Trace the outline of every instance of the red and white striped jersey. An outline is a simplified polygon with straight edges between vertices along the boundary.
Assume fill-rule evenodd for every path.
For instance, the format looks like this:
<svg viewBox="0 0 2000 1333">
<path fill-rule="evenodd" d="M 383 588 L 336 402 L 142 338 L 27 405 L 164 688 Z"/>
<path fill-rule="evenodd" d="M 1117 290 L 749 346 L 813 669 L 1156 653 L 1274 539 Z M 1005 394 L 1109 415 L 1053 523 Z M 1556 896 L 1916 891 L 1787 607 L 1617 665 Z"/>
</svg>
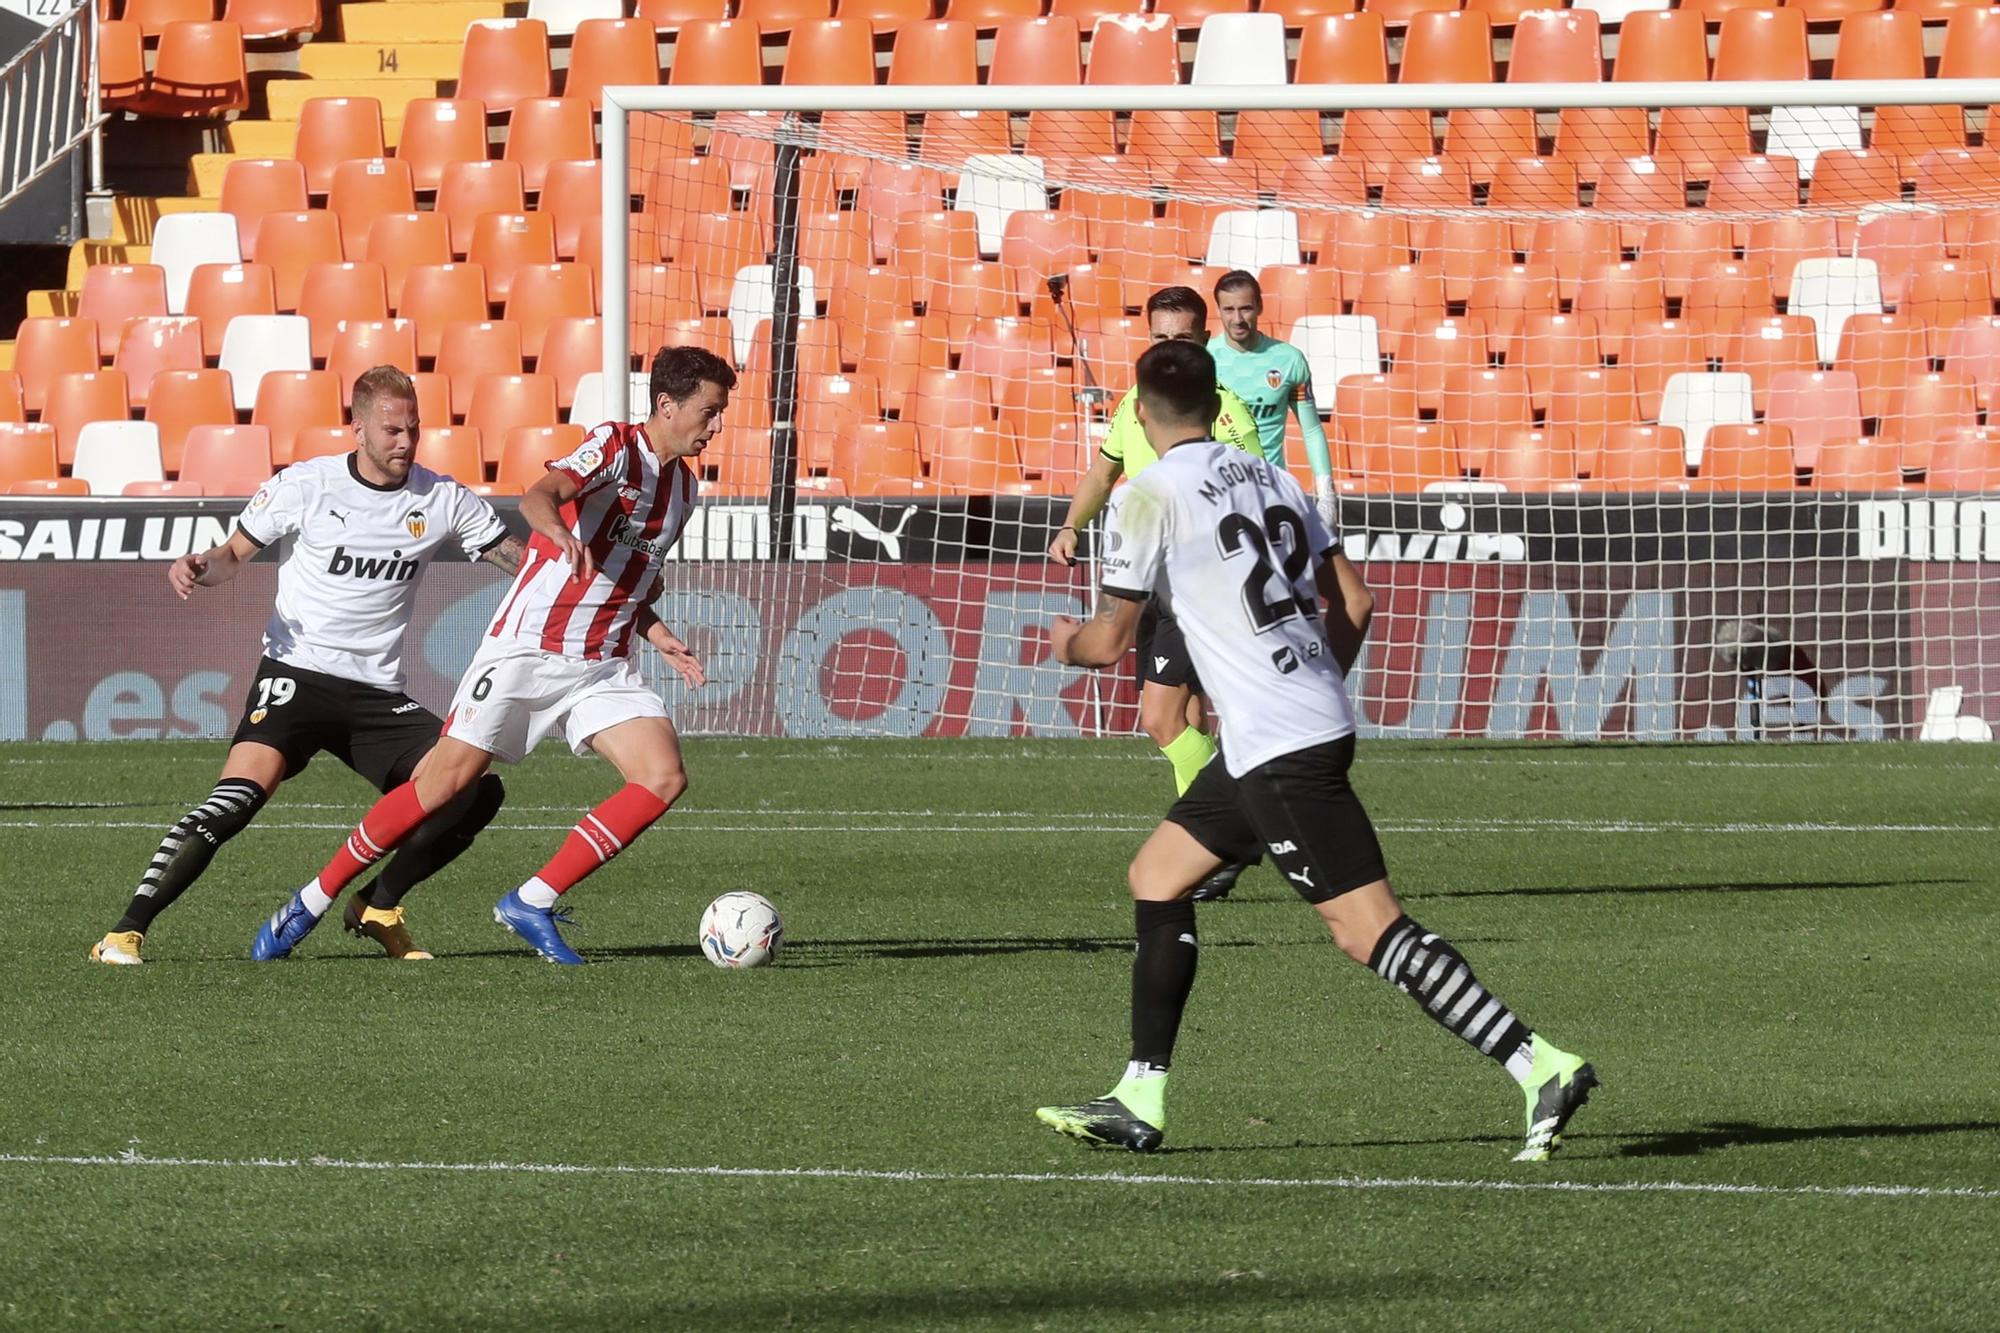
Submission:
<svg viewBox="0 0 2000 1333">
<path fill-rule="evenodd" d="M 491 637 L 509 637 L 551 653 L 589 660 L 623 656 L 631 647 L 635 615 L 666 553 L 678 539 L 694 507 L 697 483 L 693 472 L 679 459 L 662 463 L 640 425 L 609 422 L 597 427 L 572 454 L 546 464 L 576 481 L 580 493 L 562 512 L 571 533 L 590 550 L 596 567 L 588 583 L 575 581 L 569 563 L 553 543 L 538 533 L 531 538 L 526 558 L 488 631 Z"/>
</svg>

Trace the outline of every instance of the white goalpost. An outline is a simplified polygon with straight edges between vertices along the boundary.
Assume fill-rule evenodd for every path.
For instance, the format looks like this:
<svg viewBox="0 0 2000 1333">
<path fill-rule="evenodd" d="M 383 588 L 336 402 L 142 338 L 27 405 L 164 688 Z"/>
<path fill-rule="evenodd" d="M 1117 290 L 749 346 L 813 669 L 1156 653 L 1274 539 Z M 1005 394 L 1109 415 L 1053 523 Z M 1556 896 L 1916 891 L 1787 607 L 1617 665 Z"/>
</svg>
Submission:
<svg viewBox="0 0 2000 1333">
<path fill-rule="evenodd" d="M 1047 655 L 1048 620 L 1092 605 L 1091 568 L 1052 566 L 1044 554 L 1148 337 L 1144 303 L 1154 289 L 1186 285 L 1208 300 L 1225 272 L 1247 270 L 1263 285 L 1262 329 L 1305 354 L 1346 547 L 1378 592 L 1378 622 L 1352 682 L 1367 735 L 1662 740 L 1988 739 L 2000 698 L 2000 421 L 1987 425 L 2000 387 L 2000 147 L 1984 146 L 1990 81 L 1184 86 L 611 87 L 603 99 L 602 381 L 579 388 L 579 417 L 643 412 L 645 362 L 663 342 L 711 345 L 739 368 L 727 431 L 703 459 L 704 503 L 682 543 L 662 613 L 705 644 L 716 685 L 673 702 L 695 731 L 826 736 L 1128 734 L 1136 721 L 1129 678 L 1064 670 Z M 1304 404 L 1285 425 L 1284 459 L 1311 491 Z"/>
</svg>

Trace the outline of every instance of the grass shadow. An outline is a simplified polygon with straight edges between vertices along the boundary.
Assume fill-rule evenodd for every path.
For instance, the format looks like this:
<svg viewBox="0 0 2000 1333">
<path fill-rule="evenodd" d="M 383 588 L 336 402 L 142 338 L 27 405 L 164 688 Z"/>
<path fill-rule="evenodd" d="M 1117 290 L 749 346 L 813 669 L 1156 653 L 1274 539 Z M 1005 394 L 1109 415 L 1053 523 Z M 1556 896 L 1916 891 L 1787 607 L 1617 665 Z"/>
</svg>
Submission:
<svg viewBox="0 0 2000 1333">
<path fill-rule="evenodd" d="M 2000 1121 L 1970 1121 L 1912 1124 L 1847 1124 L 1795 1126 L 1775 1126 L 1733 1121 L 1711 1123 L 1698 1129 L 1661 1132 L 1623 1142 L 1617 1152 L 1624 1157 L 1690 1157 L 1727 1148 L 1811 1142 L 1903 1138 L 1958 1133 L 1982 1133 L 2000 1130 Z"/>
</svg>

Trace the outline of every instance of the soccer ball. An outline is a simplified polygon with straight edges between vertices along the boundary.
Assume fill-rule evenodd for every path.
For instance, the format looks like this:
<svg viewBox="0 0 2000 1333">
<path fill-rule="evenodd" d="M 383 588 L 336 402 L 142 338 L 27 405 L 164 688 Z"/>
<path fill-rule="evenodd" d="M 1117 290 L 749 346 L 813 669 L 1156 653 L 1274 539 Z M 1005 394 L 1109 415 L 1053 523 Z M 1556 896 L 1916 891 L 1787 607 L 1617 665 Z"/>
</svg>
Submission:
<svg viewBox="0 0 2000 1333">
<path fill-rule="evenodd" d="M 763 966 L 775 960 L 782 946 L 783 924 L 773 904 L 761 895 L 746 890 L 722 894 L 711 902 L 702 915 L 699 931 L 699 943 L 705 955 L 717 968 L 736 969 Z"/>
</svg>

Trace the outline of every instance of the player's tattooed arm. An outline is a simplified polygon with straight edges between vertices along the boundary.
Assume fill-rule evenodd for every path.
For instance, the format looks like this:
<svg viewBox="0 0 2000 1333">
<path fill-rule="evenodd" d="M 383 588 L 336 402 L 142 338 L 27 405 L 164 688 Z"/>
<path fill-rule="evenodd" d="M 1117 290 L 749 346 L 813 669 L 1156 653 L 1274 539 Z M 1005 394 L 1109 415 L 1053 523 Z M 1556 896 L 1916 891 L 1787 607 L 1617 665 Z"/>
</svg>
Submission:
<svg viewBox="0 0 2000 1333">
<path fill-rule="evenodd" d="M 493 565 L 506 575 L 512 576 L 518 573 L 525 556 L 525 544 L 518 538 L 508 535 L 481 554 L 480 559 Z"/>
<path fill-rule="evenodd" d="M 1336 551 L 1318 567 L 1316 578 L 1318 590 L 1327 603 L 1326 627 L 1329 644 L 1343 674 L 1350 670 L 1358 655 L 1372 619 L 1375 598 L 1358 571 L 1342 552 Z"/>
<path fill-rule="evenodd" d="M 1059 616 L 1051 623 L 1050 634 L 1055 658 L 1064 665 L 1099 668 L 1115 665 L 1135 642 L 1144 599 L 1120 595 L 1108 589 L 1100 596 L 1096 611 L 1089 623 L 1082 623 L 1070 617 Z"/>
</svg>

